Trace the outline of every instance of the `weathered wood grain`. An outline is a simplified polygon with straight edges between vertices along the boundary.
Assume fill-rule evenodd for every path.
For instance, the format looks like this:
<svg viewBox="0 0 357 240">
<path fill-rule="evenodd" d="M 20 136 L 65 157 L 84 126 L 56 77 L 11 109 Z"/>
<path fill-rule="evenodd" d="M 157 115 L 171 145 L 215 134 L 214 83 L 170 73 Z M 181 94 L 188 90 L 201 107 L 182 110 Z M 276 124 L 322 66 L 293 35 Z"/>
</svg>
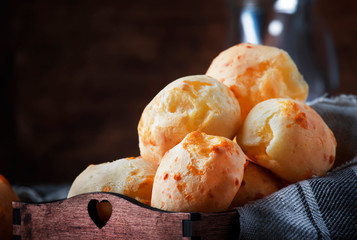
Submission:
<svg viewBox="0 0 357 240">
<path fill-rule="evenodd" d="M 21 216 L 21 226 L 14 225 L 14 235 L 20 235 L 22 240 L 29 239 L 135 239 L 182 239 L 182 219 L 190 219 L 190 213 L 171 213 L 160 211 L 156 211 L 133 203 L 126 198 L 107 193 L 92 193 L 77 196 L 66 200 L 43 204 L 29 204 L 18 202 L 13 203 L 13 208 L 19 208 Z M 88 212 L 88 203 L 94 199 L 99 201 L 108 200 L 112 205 L 112 214 L 106 225 L 99 229 L 97 225 L 91 219 Z"/>
<path fill-rule="evenodd" d="M 237 214 L 235 210 L 219 213 L 205 213 L 171 212 L 163 211 L 146 206 L 132 199 L 119 194 L 107 193 L 90 193 L 81 195 L 68 199 L 53 202 L 36 204 L 32 203 L 16 202 L 13 203 L 14 213 L 14 222 L 13 229 L 14 239 L 107 239 L 189 239 L 231 239 L 235 237 L 239 234 L 239 224 Z M 98 223 L 97 219 L 95 203 L 107 201 L 111 204 L 112 209 L 112 213 L 109 219 L 105 225 Z"/>
</svg>

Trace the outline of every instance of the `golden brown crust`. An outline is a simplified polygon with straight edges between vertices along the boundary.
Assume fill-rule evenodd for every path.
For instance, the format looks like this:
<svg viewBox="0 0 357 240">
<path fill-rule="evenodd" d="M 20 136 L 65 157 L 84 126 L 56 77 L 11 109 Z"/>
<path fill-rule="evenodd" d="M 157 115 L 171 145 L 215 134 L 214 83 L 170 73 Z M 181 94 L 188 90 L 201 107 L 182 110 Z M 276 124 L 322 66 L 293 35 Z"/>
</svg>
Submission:
<svg viewBox="0 0 357 240">
<path fill-rule="evenodd" d="M 214 212 L 227 210 L 233 198 L 238 190 L 242 180 L 245 162 L 244 154 L 240 148 L 235 142 L 223 137 L 209 135 L 196 131 L 189 134 L 177 145 L 166 153 L 161 162 L 155 177 L 152 198 L 152 206 L 158 208 L 171 211 L 187 211 Z"/>
<path fill-rule="evenodd" d="M 283 187 L 281 180 L 273 174 L 267 170 L 247 160 L 247 167 L 245 168 L 244 175 L 240 188 L 234 198 L 231 204 L 230 208 L 242 206 L 247 203 L 253 201 L 263 198 L 277 191 Z"/>
<path fill-rule="evenodd" d="M 294 62 L 286 52 L 278 48 L 267 46 L 244 43 L 233 46 L 220 53 L 212 62 L 206 73 L 206 75 L 216 78 L 229 87 L 233 91 L 241 106 L 242 119 L 244 119 L 250 110 L 259 102 L 272 98 L 290 98 L 302 101 L 306 100 L 308 93 L 308 86 L 299 72 Z"/>
<path fill-rule="evenodd" d="M 237 131 L 241 123 L 240 118 L 240 106 L 234 95 L 226 86 L 215 79 L 204 75 L 197 75 L 193 76 L 189 76 L 178 79 L 171 83 L 158 93 L 150 103 L 145 107 L 138 125 L 139 145 L 141 156 L 148 160 L 158 163 L 165 153 L 170 149 L 176 145 L 189 133 L 196 130 L 205 132 L 209 134 L 233 138 Z"/>
<path fill-rule="evenodd" d="M 145 204 L 150 205 L 153 181 L 158 165 L 152 162 L 147 161 L 140 157 L 132 158 L 124 158 L 108 163 L 104 163 L 97 165 L 90 165 L 75 179 L 68 194 L 69 197 L 84 193 L 104 191 L 102 192 L 113 192 L 122 194 L 135 199 Z"/>
<path fill-rule="evenodd" d="M 286 181 L 291 183 L 316 176 L 324 176 L 333 165 L 335 156 L 336 146 L 336 141 L 333 134 L 321 117 L 310 107 L 303 103 L 294 100 L 284 99 L 270 99 L 256 105 L 250 112 L 245 120 L 243 125 L 237 138 L 238 142 L 249 158 L 256 163 L 268 169 Z"/>
</svg>

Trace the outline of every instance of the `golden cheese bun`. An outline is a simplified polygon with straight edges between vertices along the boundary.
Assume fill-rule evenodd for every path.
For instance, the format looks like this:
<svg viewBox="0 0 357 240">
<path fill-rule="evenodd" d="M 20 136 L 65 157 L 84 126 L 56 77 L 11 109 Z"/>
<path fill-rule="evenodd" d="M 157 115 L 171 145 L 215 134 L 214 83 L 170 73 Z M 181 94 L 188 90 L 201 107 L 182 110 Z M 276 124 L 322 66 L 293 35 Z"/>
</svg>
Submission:
<svg viewBox="0 0 357 240">
<path fill-rule="evenodd" d="M 187 134 L 193 131 L 202 131 L 208 134 L 216 135 L 230 138 L 234 137 L 240 125 L 240 107 L 232 92 L 223 84 L 217 80 L 204 75 L 196 75 L 181 78 L 174 81 L 161 90 L 146 107 L 143 112 L 138 127 L 139 145 L 141 156 L 146 159 L 158 163 L 165 153 L 180 142 Z"/>
<path fill-rule="evenodd" d="M 13 201 L 17 201 L 19 200 L 8 181 L 4 176 L 0 174 L 0 239 L 12 239 L 12 211 L 13 213 L 12 207 L 12 203 Z"/>
<path fill-rule="evenodd" d="M 291 183 L 310 178 L 313 176 L 324 176 L 333 165 L 335 157 L 335 152 L 337 143 L 332 132 L 320 116 L 309 106 L 305 104 L 294 100 L 284 99 L 270 99 L 256 105 L 249 113 L 236 139 L 248 157 L 257 164 L 266 168 L 277 175 L 284 180 Z"/>
<path fill-rule="evenodd" d="M 172 211 L 211 212 L 215 212 L 227 210 L 235 195 L 238 190 L 243 178 L 244 167 L 246 160 L 243 153 L 238 144 L 226 138 L 217 136 L 209 135 L 198 131 L 194 131 L 186 136 L 180 143 L 166 153 L 162 160 L 155 176 L 152 197 L 152 206 L 160 209 Z"/>
<path fill-rule="evenodd" d="M 222 52 L 213 60 L 206 73 L 206 75 L 213 77 L 217 79 L 226 85 L 233 91 L 239 102 L 241 107 L 242 119 L 244 119 L 250 110 L 258 103 L 265 100 L 273 98 L 290 98 L 302 101 L 306 101 L 308 94 L 308 86 L 299 72 L 295 64 L 288 54 L 288 53 L 280 49 L 273 47 L 261 45 L 255 45 L 247 43 L 242 43 L 229 48 Z"/>
<path fill-rule="evenodd" d="M 88 166 L 75 180 L 72 185 L 68 194 L 69 197 L 85 193 L 96 192 L 110 192 L 122 194 L 135 199 L 145 204 L 150 205 L 153 181 L 158 165 L 150 161 L 147 161 L 140 157 L 132 158 L 124 158 L 111 162 Z"/>
<path fill-rule="evenodd" d="M 244 172 L 244 176 L 240 187 L 231 204 L 230 208 L 242 206 L 247 203 L 253 201 L 263 198 L 281 189 L 283 185 L 280 179 L 270 172 L 262 167 L 253 163 L 254 162 L 247 161 L 247 165 Z"/>
</svg>

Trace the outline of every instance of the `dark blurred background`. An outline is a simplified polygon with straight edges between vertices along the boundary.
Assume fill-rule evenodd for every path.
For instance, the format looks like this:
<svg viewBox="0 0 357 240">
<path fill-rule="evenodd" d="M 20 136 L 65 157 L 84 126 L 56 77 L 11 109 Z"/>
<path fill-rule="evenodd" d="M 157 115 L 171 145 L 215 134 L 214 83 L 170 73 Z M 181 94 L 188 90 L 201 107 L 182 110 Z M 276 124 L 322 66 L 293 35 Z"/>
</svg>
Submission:
<svg viewBox="0 0 357 240">
<path fill-rule="evenodd" d="M 13 183 L 22 184 L 71 182 L 87 165 L 111 161 L 119 158 L 139 155 L 137 132 L 136 128 L 142 111 L 148 102 L 168 83 L 182 76 L 205 73 L 211 61 L 219 52 L 232 45 L 232 11 L 227 1 L 217 0 L 146 1 L 142 0 L 120 1 L 74 1 L 9 0 L 1 1 L 0 23 L 0 172 Z M 340 85 L 329 94 L 357 94 L 357 44 L 357 2 L 350 0 L 320 0 L 313 9 L 315 15 L 321 17 L 330 31 L 337 51 Z"/>
</svg>

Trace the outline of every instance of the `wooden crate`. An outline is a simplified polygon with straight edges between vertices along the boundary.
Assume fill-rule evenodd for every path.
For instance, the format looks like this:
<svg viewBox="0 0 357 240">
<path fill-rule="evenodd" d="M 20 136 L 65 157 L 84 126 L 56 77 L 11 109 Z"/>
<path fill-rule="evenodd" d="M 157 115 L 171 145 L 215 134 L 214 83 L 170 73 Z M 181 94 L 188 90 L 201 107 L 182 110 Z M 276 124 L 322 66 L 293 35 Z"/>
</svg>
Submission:
<svg viewBox="0 0 357 240">
<path fill-rule="evenodd" d="M 139 239 L 143 240 L 150 239 L 227 239 L 237 238 L 239 234 L 239 219 L 237 211 L 234 210 L 218 213 L 169 212 L 149 207 L 133 199 L 119 194 L 109 193 L 90 193 L 76 196 L 68 199 L 45 203 L 35 203 L 13 202 L 13 233 L 14 239 L 102 239 Z M 98 216 L 96 208 L 96 202 L 108 201 L 112 206 L 112 213 L 107 223 L 103 227 L 98 221 Z"/>
</svg>

